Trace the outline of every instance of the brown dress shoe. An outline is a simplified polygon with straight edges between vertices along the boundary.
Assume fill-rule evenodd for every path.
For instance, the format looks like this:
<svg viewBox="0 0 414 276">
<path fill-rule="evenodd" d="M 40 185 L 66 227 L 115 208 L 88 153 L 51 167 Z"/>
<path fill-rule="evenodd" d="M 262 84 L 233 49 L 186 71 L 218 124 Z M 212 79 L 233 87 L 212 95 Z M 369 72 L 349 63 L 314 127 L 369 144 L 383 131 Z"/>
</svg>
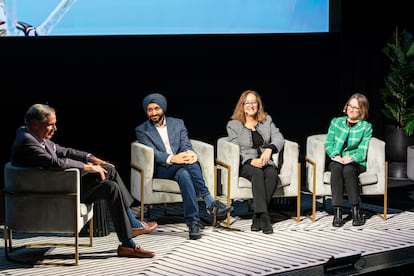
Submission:
<svg viewBox="0 0 414 276">
<path fill-rule="evenodd" d="M 132 229 L 134 236 L 135 237 L 139 235 L 150 233 L 154 231 L 157 227 L 158 226 L 157 222 L 153 221 L 155 222 L 142 222 L 140 223 L 144 226 L 140 228 L 132 228 Z"/>
<path fill-rule="evenodd" d="M 123 257 L 140 258 L 150 258 L 155 256 L 155 253 L 144 249 L 138 245 L 134 248 L 125 247 L 121 245 L 119 245 L 118 248 L 117 253 L 119 257 Z"/>
</svg>

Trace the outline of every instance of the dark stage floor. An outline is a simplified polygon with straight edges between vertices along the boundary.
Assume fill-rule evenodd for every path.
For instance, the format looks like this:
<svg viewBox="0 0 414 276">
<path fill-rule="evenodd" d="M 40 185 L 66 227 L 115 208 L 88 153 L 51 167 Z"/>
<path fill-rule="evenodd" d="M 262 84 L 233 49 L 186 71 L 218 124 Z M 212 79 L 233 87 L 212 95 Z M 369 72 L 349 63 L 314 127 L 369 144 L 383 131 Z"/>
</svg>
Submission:
<svg viewBox="0 0 414 276">
<path fill-rule="evenodd" d="M 354 228 L 349 221 L 339 229 L 331 226 L 332 218 L 328 198 L 325 210 L 318 200 L 317 221 L 313 222 L 306 216 L 311 206 L 309 193 L 302 192 L 302 215 L 300 223 L 289 219 L 295 212 L 295 199 L 276 199 L 272 207 L 271 215 L 275 233 L 268 235 L 250 231 L 251 215 L 247 201 L 237 201 L 232 216 L 233 222 L 231 229 L 211 226 L 212 220 L 208 215 L 202 203 L 200 203 L 202 221 L 205 226 L 200 240 L 193 241 L 188 239 L 187 228 L 183 222 L 182 204 L 169 204 L 166 210 L 162 205 L 153 206 L 147 214 L 147 220 L 156 220 L 159 224 L 157 231 L 147 235 L 138 236 L 137 240 L 144 248 L 153 250 L 158 254 L 152 259 L 133 259 L 116 257 L 117 238 L 109 219 L 109 235 L 95 238 L 93 248 L 80 248 L 80 264 L 76 267 L 58 267 L 26 266 L 8 262 L 4 256 L 4 247 L 0 246 L 0 275 L 30 275 L 34 276 L 71 275 L 236 275 L 244 276 L 273 275 L 374 275 L 381 273 L 391 273 L 395 276 L 402 275 L 411 275 L 414 264 L 414 182 L 391 180 L 388 191 L 388 220 L 384 221 L 375 215 L 381 211 L 382 197 L 371 196 L 363 198 L 363 210 L 368 222 L 363 226 Z M 39 256 L 45 259 L 51 258 L 49 254 L 57 254 L 65 259 L 74 250 L 70 248 L 51 248 Z M 27 239 L 40 239 L 23 233 L 15 236 L 16 245 Z M 132 208 L 138 216 L 139 208 Z M 56 236 L 57 240 L 68 238 Z"/>
</svg>

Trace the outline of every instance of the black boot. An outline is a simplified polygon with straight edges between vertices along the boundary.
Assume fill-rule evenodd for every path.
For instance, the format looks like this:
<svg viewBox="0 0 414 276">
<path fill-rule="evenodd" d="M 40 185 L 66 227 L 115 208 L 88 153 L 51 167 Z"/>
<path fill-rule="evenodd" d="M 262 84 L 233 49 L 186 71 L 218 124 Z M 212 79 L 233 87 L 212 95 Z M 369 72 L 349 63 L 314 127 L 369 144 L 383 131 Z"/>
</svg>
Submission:
<svg viewBox="0 0 414 276">
<path fill-rule="evenodd" d="M 260 218 L 261 222 L 261 227 L 263 231 L 264 234 L 269 234 L 273 233 L 273 227 L 271 221 L 271 219 L 268 213 L 263 213 Z"/>
<path fill-rule="evenodd" d="M 361 213 L 360 208 L 358 205 L 354 205 L 356 206 L 352 206 L 352 216 L 353 220 L 352 225 L 355 226 L 360 226 L 365 224 L 365 216 Z"/>
<path fill-rule="evenodd" d="M 342 218 L 342 207 L 334 207 L 334 216 L 332 224 L 335 227 L 342 227 L 344 224 L 344 222 Z"/>
<path fill-rule="evenodd" d="M 260 214 L 254 214 L 252 218 L 251 232 L 252 231 L 258 231 L 262 230 L 261 223 Z"/>
</svg>

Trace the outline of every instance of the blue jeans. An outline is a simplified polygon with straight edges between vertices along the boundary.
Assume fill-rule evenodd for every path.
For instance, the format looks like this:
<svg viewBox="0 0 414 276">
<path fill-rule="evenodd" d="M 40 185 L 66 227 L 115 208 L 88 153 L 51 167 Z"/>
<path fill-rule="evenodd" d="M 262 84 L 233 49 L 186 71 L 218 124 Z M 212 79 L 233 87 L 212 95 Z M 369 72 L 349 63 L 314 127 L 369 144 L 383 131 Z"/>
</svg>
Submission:
<svg viewBox="0 0 414 276">
<path fill-rule="evenodd" d="M 188 225 L 192 222 L 200 222 L 199 212 L 199 208 L 197 198 L 200 197 L 204 198 L 210 195 L 210 193 L 207 187 L 203 178 L 201 168 L 199 162 L 194 163 L 189 165 L 185 164 L 176 164 L 165 167 L 166 166 L 157 166 L 155 172 L 155 178 L 169 179 L 177 181 L 181 192 L 183 201 L 184 209 L 184 219 L 186 224 Z"/>
</svg>

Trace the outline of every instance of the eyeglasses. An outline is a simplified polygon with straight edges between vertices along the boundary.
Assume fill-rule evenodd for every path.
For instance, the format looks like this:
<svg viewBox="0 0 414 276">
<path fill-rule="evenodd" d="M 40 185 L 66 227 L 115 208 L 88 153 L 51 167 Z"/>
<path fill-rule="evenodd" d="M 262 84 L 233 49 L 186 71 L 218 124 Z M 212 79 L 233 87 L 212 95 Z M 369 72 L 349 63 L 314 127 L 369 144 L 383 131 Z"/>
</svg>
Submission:
<svg viewBox="0 0 414 276">
<path fill-rule="evenodd" d="M 257 102 L 245 102 L 244 105 L 247 106 L 257 106 Z"/>
<path fill-rule="evenodd" d="M 355 106 L 347 105 L 348 108 L 351 109 L 358 111 L 360 110 L 360 108 Z"/>
</svg>

